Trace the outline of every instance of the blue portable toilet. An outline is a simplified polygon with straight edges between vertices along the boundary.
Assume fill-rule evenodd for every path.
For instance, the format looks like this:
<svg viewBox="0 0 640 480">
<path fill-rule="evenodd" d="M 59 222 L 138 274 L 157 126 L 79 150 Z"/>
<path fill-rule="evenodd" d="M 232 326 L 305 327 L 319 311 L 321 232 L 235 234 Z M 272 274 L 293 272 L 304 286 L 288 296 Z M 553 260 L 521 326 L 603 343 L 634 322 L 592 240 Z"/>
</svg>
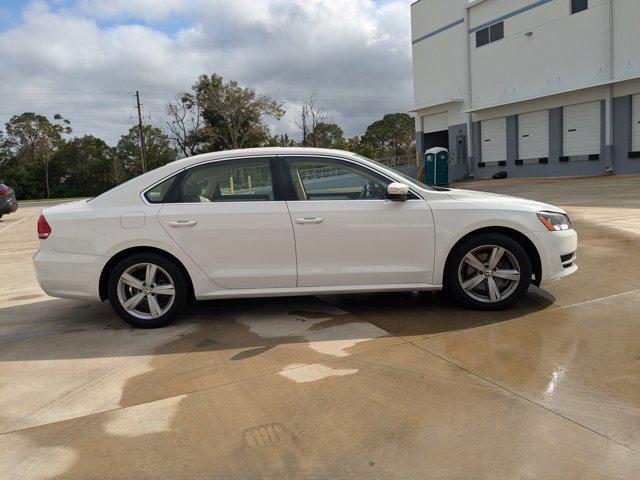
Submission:
<svg viewBox="0 0 640 480">
<path fill-rule="evenodd" d="M 425 151 L 424 160 L 425 184 L 430 185 L 444 186 L 448 185 L 448 165 L 449 153 L 447 149 L 440 147 L 434 147 Z"/>
</svg>

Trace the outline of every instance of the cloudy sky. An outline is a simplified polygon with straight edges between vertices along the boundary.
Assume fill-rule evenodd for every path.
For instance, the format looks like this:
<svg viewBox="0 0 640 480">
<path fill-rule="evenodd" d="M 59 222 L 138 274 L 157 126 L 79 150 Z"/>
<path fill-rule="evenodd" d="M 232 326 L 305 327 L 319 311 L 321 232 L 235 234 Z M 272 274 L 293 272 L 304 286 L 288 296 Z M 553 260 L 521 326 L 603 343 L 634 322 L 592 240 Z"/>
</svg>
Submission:
<svg viewBox="0 0 640 480">
<path fill-rule="evenodd" d="M 141 91 L 145 121 L 163 127 L 165 105 L 177 92 L 187 90 L 199 74 L 215 72 L 285 102 L 287 117 L 272 126 L 276 132 L 298 135 L 291 121 L 296 115 L 301 101 L 314 92 L 323 110 L 344 128 L 347 135 L 361 134 L 366 126 L 386 112 L 407 111 L 412 105 L 409 0 L 35 0 L 0 0 L 0 124 L 4 125 L 12 114 L 33 111 L 51 114 L 58 112 L 71 120 L 76 134 L 91 133 L 112 143 L 135 122 L 133 91 Z"/>
</svg>

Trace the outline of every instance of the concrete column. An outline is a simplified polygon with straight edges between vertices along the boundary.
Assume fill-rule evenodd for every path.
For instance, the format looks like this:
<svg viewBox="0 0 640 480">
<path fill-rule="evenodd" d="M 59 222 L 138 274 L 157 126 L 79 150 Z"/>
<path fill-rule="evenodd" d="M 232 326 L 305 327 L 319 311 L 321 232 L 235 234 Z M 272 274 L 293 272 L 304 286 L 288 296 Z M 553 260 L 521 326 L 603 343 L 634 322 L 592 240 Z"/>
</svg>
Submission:
<svg viewBox="0 0 640 480">
<path fill-rule="evenodd" d="M 470 172 L 469 157 L 467 146 L 468 137 L 466 124 L 459 124 L 457 125 L 450 125 L 448 131 L 450 160 L 455 156 L 455 162 L 450 161 L 449 176 L 450 181 L 460 180 L 464 178 L 468 178 Z"/>
<path fill-rule="evenodd" d="M 418 161 L 420 161 L 423 157 L 425 148 L 424 147 L 424 136 L 422 131 L 417 131 L 416 134 L 416 152 Z"/>
<path fill-rule="evenodd" d="M 601 100 L 601 156 L 604 161 L 605 171 L 612 174 L 614 170 L 614 157 L 613 134 L 613 101 L 612 86 L 609 86 L 605 100 Z"/>
<path fill-rule="evenodd" d="M 481 122 L 473 122 L 472 127 L 473 148 L 474 156 L 473 154 L 472 172 L 476 173 L 477 164 L 482 161 L 481 136 Z"/>
<path fill-rule="evenodd" d="M 507 139 L 506 137 L 507 147 L 507 166 L 515 165 L 515 162 L 518 158 L 518 115 L 513 115 L 506 118 L 506 131 Z"/>
<path fill-rule="evenodd" d="M 559 157 L 563 155 L 562 148 L 563 138 L 562 134 L 563 130 L 562 107 L 549 109 L 549 162 L 551 175 L 557 174 L 559 171 Z"/>
<path fill-rule="evenodd" d="M 615 168 L 615 173 L 620 174 L 627 174 L 640 173 L 640 159 L 630 159 L 628 155 L 631 150 L 632 144 L 631 138 L 632 134 L 632 95 L 613 98 L 613 121 L 614 125 L 613 140 L 613 161 Z"/>
</svg>

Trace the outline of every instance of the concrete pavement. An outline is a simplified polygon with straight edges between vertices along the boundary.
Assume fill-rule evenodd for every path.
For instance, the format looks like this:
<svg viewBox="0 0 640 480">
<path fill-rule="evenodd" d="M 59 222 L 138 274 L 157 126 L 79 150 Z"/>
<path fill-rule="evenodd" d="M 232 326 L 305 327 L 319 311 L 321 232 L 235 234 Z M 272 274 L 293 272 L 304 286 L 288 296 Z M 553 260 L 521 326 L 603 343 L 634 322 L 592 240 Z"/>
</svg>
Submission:
<svg viewBox="0 0 640 480">
<path fill-rule="evenodd" d="M 481 181 L 463 187 L 514 194 L 557 204 L 568 210 L 580 235 L 579 273 L 544 289 L 532 288 L 520 305 L 501 313 L 465 311 L 434 294 L 405 293 L 206 302 L 189 307 L 181 321 L 166 329 L 147 331 L 130 329 L 105 305 L 49 298 L 37 287 L 30 262 L 37 245 L 35 230 L 38 207 L 24 208 L 0 220 L 0 478 L 52 479 L 279 478 L 639 478 L 640 466 L 640 240 L 640 177 L 606 177 L 586 179 Z"/>
</svg>

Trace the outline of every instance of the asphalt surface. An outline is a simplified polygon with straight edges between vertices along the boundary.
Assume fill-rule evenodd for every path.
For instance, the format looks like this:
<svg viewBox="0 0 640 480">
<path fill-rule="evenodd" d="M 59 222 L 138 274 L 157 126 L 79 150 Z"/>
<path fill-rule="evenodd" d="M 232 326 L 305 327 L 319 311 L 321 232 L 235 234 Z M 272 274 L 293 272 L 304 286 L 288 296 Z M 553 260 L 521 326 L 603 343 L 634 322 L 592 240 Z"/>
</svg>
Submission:
<svg viewBox="0 0 640 480">
<path fill-rule="evenodd" d="M 560 205 L 568 210 L 580 235 L 579 273 L 542 289 L 532 287 L 522 302 L 508 311 L 496 313 L 465 311 L 434 294 L 401 293 L 206 302 L 191 306 L 179 323 L 165 329 L 148 331 L 130 329 L 106 305 L 48 298 L 37 286 L 30 260 L 37 247 L 35 223 L 40 208 L 26 205 L 0 223 L 0 479 L 49 479 L 374 478 L 456 479 L 573 478 L 640 478 L 640 176 L 581 179 L 480 181 L 463 187 L 514 194 Z"/>
</svg>

